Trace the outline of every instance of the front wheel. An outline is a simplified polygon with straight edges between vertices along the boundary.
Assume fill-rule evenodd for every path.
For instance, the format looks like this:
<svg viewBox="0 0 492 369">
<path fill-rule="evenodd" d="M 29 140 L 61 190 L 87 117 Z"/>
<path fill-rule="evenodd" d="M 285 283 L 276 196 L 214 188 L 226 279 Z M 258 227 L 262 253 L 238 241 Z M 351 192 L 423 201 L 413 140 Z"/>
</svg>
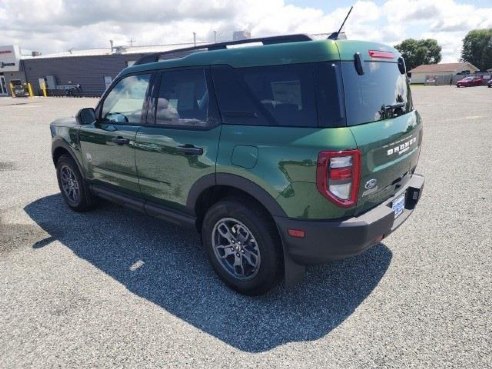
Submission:
<svg viewBox="0 0 492 369">
<path fill-rule="evenodd" d="M 62 155 L 58 160 L 56 165 L 58 182 L 60 190 L 65 201 L 70 208 L 76 211 L 86 211 L 93 207 L 94 203 L 94 198 L 82 177 L 75 161 L 68 155 Z"/>
<path fill-rule="evenodd" d="M 282 264 L 281 247 L 277 231 L 273 222 L 259 206 L 248 204 L 247 207 L 244 201 L 233 200 L 223 200 L 212 206 L 206 214 L 202 227 L 202 241 L 212 266 L 221 279 L 229 286 L 240 293 L 247 295 L 260 295 L 270 290 L 278 283 Z"/>
</svg>

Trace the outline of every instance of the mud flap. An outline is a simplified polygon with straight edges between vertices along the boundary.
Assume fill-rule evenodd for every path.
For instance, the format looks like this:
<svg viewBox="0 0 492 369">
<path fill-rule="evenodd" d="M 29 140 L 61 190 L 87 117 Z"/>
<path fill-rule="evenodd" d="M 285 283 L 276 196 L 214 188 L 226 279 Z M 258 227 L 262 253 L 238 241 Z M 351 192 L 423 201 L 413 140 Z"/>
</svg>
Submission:
<svg viewBox="0 0 492 369">
<path fill-rule="evenodd" d="M 305 273 L 305 266 L 294 262 L 290 256 L 286 251 L 286 247 L 283 247 L 284 263 L 284 271 L 285 285 L 287 288 L 291 288 L 303 281 Z"/>
</svg>

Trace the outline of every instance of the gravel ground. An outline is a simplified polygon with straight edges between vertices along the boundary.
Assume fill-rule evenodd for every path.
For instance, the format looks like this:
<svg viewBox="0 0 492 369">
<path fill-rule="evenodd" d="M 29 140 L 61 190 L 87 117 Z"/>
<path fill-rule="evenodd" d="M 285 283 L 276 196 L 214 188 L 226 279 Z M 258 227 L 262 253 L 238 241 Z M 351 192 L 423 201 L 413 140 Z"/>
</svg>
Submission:
<svg viewBox="0 0 492 369">
<path fill-rule="evenodd" d="M 492 89 L 481 87 L 460 89 L 444 87 L 414 87 L 414 100 L 425 121 L 424 145 L 418 171 L 426 175 L 426 186 L 421 203 L 409 221 L 380 245 L 355 258 L 309 268 L 304 283 L 293 289 L 278 288 L 265 297 L 250 298 L 235 294 L 222 285 L 206 262 L 198 237 L 188 231 L 108 203 L 90 213 L 76 214 L 66 208 L 59 193 L 50 156 L 49 122 L 58 117 L 74 114 L 80 107 L 96 105 L 96 99 L 35 98 L 31 99 L 0 98 L 0 368 L 100 367 L 259 368 L 492 368 L 492 230 Z"/>
</svg>

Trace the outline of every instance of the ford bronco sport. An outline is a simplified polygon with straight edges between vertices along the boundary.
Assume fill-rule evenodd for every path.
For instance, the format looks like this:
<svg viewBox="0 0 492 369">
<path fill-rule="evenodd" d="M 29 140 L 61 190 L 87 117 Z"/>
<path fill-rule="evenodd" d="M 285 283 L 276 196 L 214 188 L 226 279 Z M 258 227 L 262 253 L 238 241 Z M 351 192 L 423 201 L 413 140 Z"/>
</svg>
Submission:
<svg viewBox="0 0 492 369">
<path fill-rule="evenodd" d="M 224 282 L 241 293 L 252 295 L 267 292 L 284 276 L 288 285 L 301 279 L 306 265 L 356 255 L 377 244 L 403 223 L 413 211 L 422 193 L 424 178 L 415 173 L 422 141 L 422 120 L 413 105 L 404 62 L 397 50 L 381 44 L 348 40 L 313 40 L 305 35 L 292 35 L 208 45 L 146 56 L 121 72 L 104 94 L 95 109 L 83 109 L 72 119 L 57 120 L 51 124 L 52 153 L 61 192 L 68 206 L 78 212 L 93 207 L 96 197 L 101 197 L 160 218 L 195 227 L 201 235 L 210 263 Z M 234 45 L 255 42 L 247 47 Z"/>
</svg>

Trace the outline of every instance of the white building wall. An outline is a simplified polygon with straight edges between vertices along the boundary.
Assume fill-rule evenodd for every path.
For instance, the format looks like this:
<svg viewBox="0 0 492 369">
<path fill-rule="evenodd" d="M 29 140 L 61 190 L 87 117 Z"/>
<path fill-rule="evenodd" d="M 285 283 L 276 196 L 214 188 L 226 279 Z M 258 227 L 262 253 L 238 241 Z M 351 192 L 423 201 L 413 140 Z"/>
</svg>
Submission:
<svg viewBox="0 0 492 369">
<path fill-rule="evenodd" d="M 450 76 L 456 74 L 452 72 L 447 72 L 421 73 L 417 73 L 413 72 L 412 74 L 411 81 L 412 84 L 421 84 L 425 83 L 426 77 L 429 76 L 438 76 L 436 77 L 443 76 Z"/>
</svg>

